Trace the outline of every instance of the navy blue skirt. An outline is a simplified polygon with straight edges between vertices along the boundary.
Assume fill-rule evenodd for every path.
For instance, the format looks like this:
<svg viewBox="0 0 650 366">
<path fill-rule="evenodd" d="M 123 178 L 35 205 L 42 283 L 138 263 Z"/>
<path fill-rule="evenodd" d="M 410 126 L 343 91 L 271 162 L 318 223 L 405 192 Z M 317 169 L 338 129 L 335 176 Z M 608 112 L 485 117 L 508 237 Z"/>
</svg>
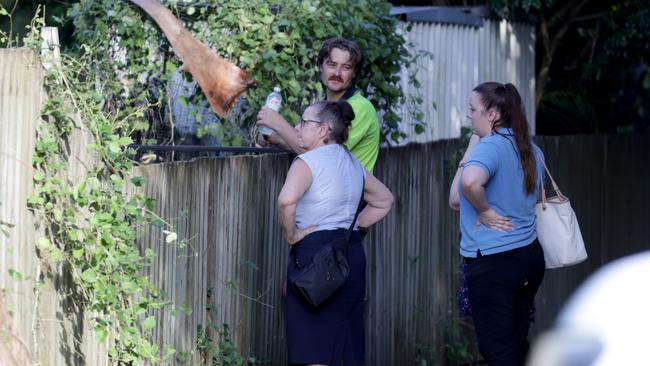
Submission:
<svg viewBox="0 0 650 366">
<path fill-rule="evenodd" d="M 286 321 L 287 331 L 288 357 L 289 363 L 294 365 L 307 364 L 324 364 L 330 366 L 360 366 L 365 364 L 364 311 L 366 257 L 358 231 L 354 231 L 351 236 L 347 259 L 350 267 L 350 274 L 344 286 L 319 307 L 314 308 L 300 300 L 290 288 L 287 291 Z M 289 278 L 299 270 L 295 263 L 308 263 L 314 254 L 330 241 L 344 235 L 345 229 L 312 232 L 300 242 L 292 246 L 287 270 Z"/>
</svg>

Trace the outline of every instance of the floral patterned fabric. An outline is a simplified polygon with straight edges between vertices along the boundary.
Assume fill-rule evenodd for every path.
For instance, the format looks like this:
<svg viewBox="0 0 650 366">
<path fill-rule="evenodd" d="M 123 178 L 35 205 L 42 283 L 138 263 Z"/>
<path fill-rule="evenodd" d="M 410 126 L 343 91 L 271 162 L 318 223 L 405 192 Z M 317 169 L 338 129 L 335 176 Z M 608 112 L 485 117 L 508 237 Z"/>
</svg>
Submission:
<svg viewBox="0 0 650 366">
<path fill-rule="evenodd" d="M 469 299 L 468 284 L 468 276 L 467 263 L 463 258 L 462 263 L 462 269 L 461 273 L 460 284 L 457 295 L 459 311 L 460 316 L 465 317 L 471 317 L 472 315 L 470 303 Z M 534 323 L 535 319 L 535 315 L 536 309 L 534 304 L 530 310 L 529 319 L 530 322 Z"/>
</svg>

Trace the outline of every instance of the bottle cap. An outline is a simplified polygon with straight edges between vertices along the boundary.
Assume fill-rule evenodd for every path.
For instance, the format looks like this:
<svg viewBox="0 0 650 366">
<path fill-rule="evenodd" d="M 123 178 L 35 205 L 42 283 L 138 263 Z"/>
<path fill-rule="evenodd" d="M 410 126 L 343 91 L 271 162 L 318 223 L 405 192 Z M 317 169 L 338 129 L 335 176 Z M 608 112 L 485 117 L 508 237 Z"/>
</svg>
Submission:
<svg viewBox="0 0 650 366">
<path fill-rule="evenodd" d="M 278 86 L 275 86 L 273 89 L 274 92 L 278 92 L 278 94 L 281 90 L 282 89 Z"/>
</svg>

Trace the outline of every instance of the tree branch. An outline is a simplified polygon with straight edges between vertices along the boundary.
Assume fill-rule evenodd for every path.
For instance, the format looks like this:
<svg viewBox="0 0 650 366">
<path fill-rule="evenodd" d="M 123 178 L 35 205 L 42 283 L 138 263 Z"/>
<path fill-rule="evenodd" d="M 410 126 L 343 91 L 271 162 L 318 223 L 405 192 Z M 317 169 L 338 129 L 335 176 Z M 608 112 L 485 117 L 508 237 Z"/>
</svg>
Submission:
<svg viewBox="0 0 650 366">
<path fill-rule="evenodd" d="M 590 0 L 583 0 L 576 5 L 573 1 L 568 2 L 547 21 L 541 8 L 540 11 L 540 34 L 542 38 L 542 42 L 544 53 L 541 66 L 537 76 L 536 85 L 536 105 L 538 106 L 545 90 L 546 85 L 550 79 L 549 75 L 554 53 L 560 42 L 564 37 L 569 29 L 570 25 L 580 11 L 588 4 Z M 559 24 L 559 29 L 551 34 L 550 30 Z"/>
<path fill-rule="evenodd" d="M 558 11 L 554 13 L 554 14 L 548 22 L 549 28 L 553 28 L 561 22 L 570 22 L 576 15 L 590 0 L 582 0 L 577 6 L 574 1 L 569 1 Z M 568 21 L 564 20 L 569 12 Z M 540 8 L 540 14 L 542 11 Z"/>
<path fill-rule="evenodd" d="M 590 20 L 598 20 L 601 18 L 606 15 L 611 14 L 611 11 L 605 11 L 597 13 L 583 16 L 571 18 L 571 22 L 580 22 Z"/>
</svg>

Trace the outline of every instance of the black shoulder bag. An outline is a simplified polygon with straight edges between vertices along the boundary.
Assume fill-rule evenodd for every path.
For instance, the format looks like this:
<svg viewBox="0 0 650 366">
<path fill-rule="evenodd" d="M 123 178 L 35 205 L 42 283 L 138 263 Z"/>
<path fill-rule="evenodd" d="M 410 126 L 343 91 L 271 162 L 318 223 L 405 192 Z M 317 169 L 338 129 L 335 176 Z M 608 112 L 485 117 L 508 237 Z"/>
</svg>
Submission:
<svg viewBox="0 0 650 366">
<path fill-rule="evenodd" d="M 335 239 L 327 244 L 313 256 L 309 264 L 305 265 L 300 271 L 289 278 L 290 286 L 300 299 L 314 307 L 318 307 L 330 297 L 341 287 L 345 284 L 350 271 L 347 259 L 348 246 L 350 237 L 358 216 L 363 200 L 363 192 L 354 218 L 349 228 L 343 237 Z"/>
</svg>

